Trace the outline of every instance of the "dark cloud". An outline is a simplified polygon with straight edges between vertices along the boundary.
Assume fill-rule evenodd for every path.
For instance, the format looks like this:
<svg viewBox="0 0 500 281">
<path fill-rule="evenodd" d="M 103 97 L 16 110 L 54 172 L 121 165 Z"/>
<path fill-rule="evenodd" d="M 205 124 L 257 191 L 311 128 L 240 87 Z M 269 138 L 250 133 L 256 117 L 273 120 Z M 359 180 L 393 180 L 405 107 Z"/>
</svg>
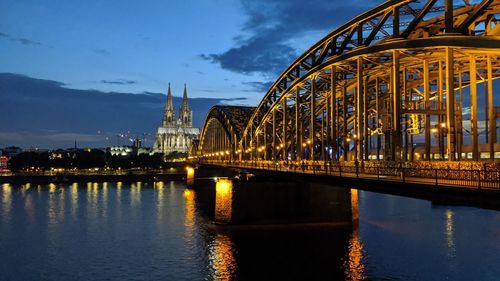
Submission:
<svg viewBox="0 0 500 281">
<path fill-rule="evenodd" d="M 271 86 L 273 82 L 271 81 L 265 82 L 255 81 L 251 81 L 249 82 L 243 82 L 242 84 L 246 86 L 248 86 L 252 89 L 246 90 L 243 91 L 250 92 L 259 92 L 266 93 Z"/>
<path fill-rule="evenodd" d="M 96 132 L 122 132 L 149 133 L 153 137 L 157 127 L 161 124 L 162 115 L 166 100 L 166 93 L 153 93 L 147 92 L 139 94 L 110 92 L 105 92 L 94 90 L 81 90 L 66 88 L 64 84 L 60 82 L 33 78 L 16 74 L 0 73 L 0 120 L 10 120 L 6 122 L 1 122 L 0 131 L 0 147 L 15 145 L 27 148 L 32 147 L 39 147 L 52 148 L 73 146 L 75 138 L 83 146 L 95 147 L 113 145 L 116 138 L 103 134 L 97 137 Z M 247 99 L 243 97 L 227 99 L 211 97 L 212 98 L 190 98 L 190 106 L 193 111 L 193 122 L 195 127 L 201 127 L 208 110 L 215 104 L 227 104 L 244 103 Z M 182 91 L 174 94 L 173 100 L 176 112 L 182 101 Z M 147 144 L 151 146 L 151 139 Z"/>
<path fill-rule="evenodd" d="M 23 38 L 18 38 L 17 41 L 19 41 L 21 44 L 26 45 L 43 45 L 39 42 Z"/>
<path fill-rule="evenodd" d="M 136 82 L 136 81 L 120 79 L 118 80 L 101 80 L 101 83 L 107 84 L 124 85 L 128 85 L 135 84 Z"/>
<path fill-rule="evenodd" d="M 363 0 L 342 1 L 336 0 L 313 0 L 306 3 L 302 0 L 240 0 L 248 18 L 241 30 L 242 34 L 234 38 L 236 45 L 223 53 L 215 54 L 201 54 L 201 58 L 220 65 L 224 69 L 244 74 L 257 73 L 274 76 L 284 70 L 303 50 L 293 44 L 293 39 L 299 40 L 309 32 L 320 31 L 328 32 L 361 12 L 374 6 L 383 0 L 373 0 L 369 1 Z"/>
<path fill-rule="evenodd" d="M 0 37 L 3 37 L 9 39 L 14 42 L 20 43 L 24 45 L 28 45 L 41 46 L 42 44 L 40 42 L 24 38 L 20 38 L 14 37 L 8 34 L 0 32 Z"/>
<path fill-rule="evenodd" d="M 108 56 L 112 54 L 108 51 L 107 50 L 98 48 L 99 49 L 94 49 L 94 51 L 93 49 L 94 53 L 104 56 Z"/>
</svg>

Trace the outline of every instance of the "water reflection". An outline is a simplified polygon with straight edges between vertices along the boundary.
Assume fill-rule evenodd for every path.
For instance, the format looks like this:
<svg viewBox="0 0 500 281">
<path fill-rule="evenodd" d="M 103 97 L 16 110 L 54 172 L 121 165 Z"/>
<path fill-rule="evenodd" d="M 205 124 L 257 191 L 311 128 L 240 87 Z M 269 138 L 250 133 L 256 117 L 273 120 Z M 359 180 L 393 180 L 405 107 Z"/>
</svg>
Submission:
<svg viewBox="0 0 500 281">
<path fill-rule="evenodd" d="M 358 226 L 354 226 L 353 231 L 351 237 L 349 241 L 348 250 L 346 259 L 343 265 L 343 267 L 346 279 L 351 280 L 365 280 L 366 276 L 364 275 L 365 267 L 363 263 L 363 245 L 360 239 Z"/>
<path fill-rule="evenodd" d="M 70 190 L 71 194 L 71 215 L 73 219 L 76 219 L 76 217 L 78 210 L 78 183 L 74 182 L 76 183 L 73 183 Z"/>
<path fill-rule="evenodd" d="M 217 233 L 213 241 L 209 246 L 209 257 L 208 257 L 211 269 L 212 279 L 215 280 L 233 280 L 236 272 L 237 266 L 233 250 L 233 246 L 232 242 L 230 238 L 227 234 L 221 233 Z"/>
<path fill-rule="evenodd" d="M 215 205 L 214 189 L 195 190 L 185 189 L 185 183 L 167 183 L 160 182 L 150 185 L 134 184 L 136 194 L 132 196 L 132 185 L 119 183 L 99 184 L 44 185 L 36 189 L 0 184 L 0 251 L 2 258 L 0 265 L 0 280 L 118 280 L 132 276 L 139 280 L 234 280 L 485 280 L 499 280 L 498 255 L 500 217 L 493 211 L 462 207 L 430 208 L 429 202 L 360 191 L 359 212 L 359 229 L 355 222 L 348 226 L 302 225 L 233 226 L 214 224 L 204 216 L 200 202 L 211 200 L 212 219 Z M 356 217 L 358 203 L 355 190 L 351 194 L 352 215 Z M 103 219 L 94 215 L 101 208 L 114 215 Z M 227 186 L 219 189 L 220 198 L 228 198 Z M 385 219 L 395 227 L 389 229 L 378 223 Z M 131 254 L 145 258 L 129 260 Z M 232 192 L 233 201 L 240 193 Z M 233 221 L 238 211 L 232 210 Z"/>
<path fill-rule="evenodd" d="M 157 182 L 153 183 L 153 186 L 155 190 L 156 200 L 156 207 L 157 213 L 156 211 L 157 219 L 157 224 L 161 224 L 163 222 L 163 218 L 165 203 L 165 196 L 164 183 L 160 181 L 161 182 Z"/>
<path fill-rule="evenodd" d="M 141 190 L 142 184 L 141 182 L 137 182 L 137 183 L 134 184 L 133 182 L 131 185 L 131 206 L 136 207 L 140 205 L 141 203 Z"/>
<path fill-rule="evenodd" d="M 189 242 L 189 243 L 193 243 L 192 239 L 194 239 L 195 223 L 196 223 L 195 218 L 196 212 L 195 207 L 196 209 L 195 202 L 195 193 L 194 191 L 189 189 L 185 189 L 183 193 L 183 196 L 185 200 L 184 217 L 185 235 Z"/>
<path fill-rule="evenodd" d="M 35 208 L 32 196 L 33 195 L 28 193 L 24 198 L 24 209 L 26 213 L 28 221 L 31 223 L 34 223 L 35 221 Z"/>
<path fill-rule="evenodd" d="M 12 187 L 10 184 L 6 183 L 2 185 L 2 216 L 4 223 L 8 223 L 10 221 L 12 200 Z"/>
<path fill-rule="evenodd" d="M 455 257 L 455 252 L 454 231 L 454 214 L 452 210 L 448 209 L 447 209 L 445 213 L 446 219 L 446 231 L 447 253 L 448 257 L 451 258 Z"/>
</svg>

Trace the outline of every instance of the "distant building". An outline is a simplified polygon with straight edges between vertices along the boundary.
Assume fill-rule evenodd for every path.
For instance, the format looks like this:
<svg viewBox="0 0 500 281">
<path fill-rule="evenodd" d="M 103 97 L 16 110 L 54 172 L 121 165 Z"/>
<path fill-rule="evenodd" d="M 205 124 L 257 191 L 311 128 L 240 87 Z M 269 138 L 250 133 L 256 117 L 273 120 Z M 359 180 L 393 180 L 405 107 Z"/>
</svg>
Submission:
<svg viewBox="0 0 500 281">
<path fill-rule="evenodd" d="M 186 84 L 184 87 L 183 99 L 179 111 L 179 118 L 175 119 L 175 113 L 173 105 L 171 89 L 169 83 L 167 96 L 167 100 L 163 116 L 162 126 L 157 129 L 156 140 L 153 148 L 153 152 L 168 154 L 175 152 L 188 152 L 188 148 L 194 140 L 198 139 L 200 134 L 199 129 L 192 126 L 192 112 L 189 107 L 187 93 Z"/>
<path fill-rule="evenodd" d="M 2 155 L 6 155 L 7 156 L 12 157 L 16 156 L 22 152 L 24 151 L 19 147 L 11 146 L 10 147 L 6 147 L 2 149 Z"/>
<path fill-rule="evenodd" d="M 0 156 L 0 171 L 3 170 L 7 170 L 8 168 L 8 162 L 10 158 L 7 156 Z"/>
</svg>

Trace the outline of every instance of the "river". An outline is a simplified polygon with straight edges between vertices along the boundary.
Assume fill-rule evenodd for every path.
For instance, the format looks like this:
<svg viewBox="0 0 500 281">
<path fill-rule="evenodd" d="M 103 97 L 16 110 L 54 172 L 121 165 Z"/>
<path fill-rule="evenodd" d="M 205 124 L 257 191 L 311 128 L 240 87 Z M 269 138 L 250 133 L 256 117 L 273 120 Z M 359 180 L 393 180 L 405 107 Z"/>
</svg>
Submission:
<svg viewBox="0 0 500 281">
<path fill-rule="evenodd" d="M 500 212 L 470 207 L 435 205 L 428 201 L 363 191 L 358 192 L 359 222 L 351 226 L 304 225 L 270 226 L 215 226 L 204 214 L 198 203 L 196 191 L 187 189 L 183 182 L 130 183 L 112 183 L 78 183 L 63 185 L 0 185 L 0 280 L 248 280 L 500 280 Z"/>
</svg>

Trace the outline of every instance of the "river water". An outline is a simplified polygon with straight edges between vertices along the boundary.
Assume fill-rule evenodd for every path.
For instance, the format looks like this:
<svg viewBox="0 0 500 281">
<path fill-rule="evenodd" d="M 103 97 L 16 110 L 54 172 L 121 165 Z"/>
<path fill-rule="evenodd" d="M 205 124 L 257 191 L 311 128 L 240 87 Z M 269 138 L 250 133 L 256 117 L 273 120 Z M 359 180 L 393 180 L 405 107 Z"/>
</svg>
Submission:
<svg viewBox="0 0 500 281">
<path fill-rule="evenodd" d="M 132 184 L 118 183 L 96 183 L 61 185 L 31 185 L 15 186 L 7 184 L 0 185 L 0 280 L 255 280 L 500 280 L 500 212 L 469 207 L 449 206 L 437 206 L 428 201 L 362 191 L 358 193 L 359 222 L 353 226 L 267 226 L 239 227 L 213 226 L 199 206 L 196 192 L 185 188 L 182 182 L 137 183 Z"/>
</svg>

